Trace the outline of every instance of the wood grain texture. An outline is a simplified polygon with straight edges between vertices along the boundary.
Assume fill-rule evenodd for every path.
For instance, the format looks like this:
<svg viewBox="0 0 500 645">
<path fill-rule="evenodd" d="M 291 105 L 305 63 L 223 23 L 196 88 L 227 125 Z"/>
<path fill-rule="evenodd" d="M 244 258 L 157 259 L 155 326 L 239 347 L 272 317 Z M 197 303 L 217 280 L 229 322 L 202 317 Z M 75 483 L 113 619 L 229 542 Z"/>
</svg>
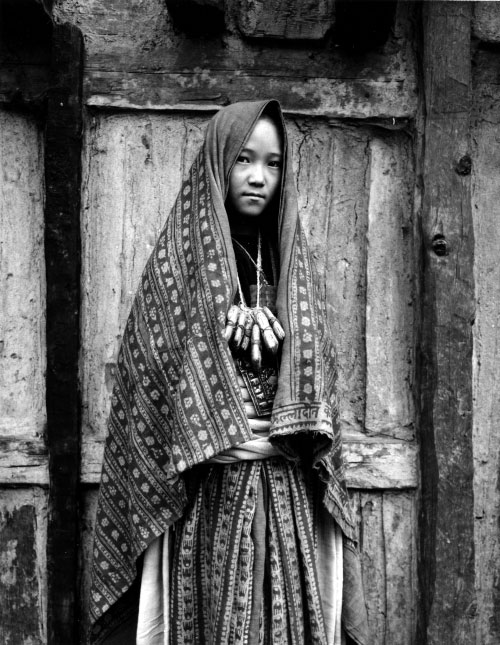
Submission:
<svg viewBox="0 0 500 645">
<path fill-rule="evenodd" d="M 381 404 L 371 406 L 372 419 L 381 416 L 371 433 L 411 439 L 408 428 L 412 423 L 410 403 L 413 368 L 409 363 L 413 350 L 411 303 L 412 240 L 411 212 L 405 200 L 413 183 L 412 173 L 401 159 L 410 154 L 406 136 L 399 133 L 383 134 L 356 128 L 341 128 L 310 119 L 293 119 L 288 123 L 299 193 L 299 207 L 316 262 L 321 273 L 339 356 L 339 393 L 342 430 L 353 433 L 351 485 L 364 488 L 381 487 L 402 488 L 416 486 L 415 447 L 394 441 L 368 448 L 365 457 L 361 458 L 364 429 L 366 349 L 365 337 L 366 293 L 366 239 L 369 201 L 388 216 L 371 237 L 374 245 L 376 236 L 380 257 L 385 249 L 401 243 L 394 256 L 373 278 L 372 289 L 386 297 L 385 280 L 396 287 L 389 291 L 396 311 L 387 315 L 384 300 L 379 307 L 382 319 L 377 332 L 380 352 L 391 357 L 391 377 L 399 379 L 397 392 L 389 376 L 377 385 Z M 82 477 L 84 482 L 94 482 L 98 479 L 118 346 L 140 274 L 180 186 L 181 177 L 188 169 L 202 139 L 206 119 L 152 115 L 96 116 L 88 123 L 85 148 L 83 210 L 83 253 L 82 390 L 83 394 Z M 370 197 L 369 173 L 372 177 L 370 145 L 381 145 L 380 159 L 387 153 L 386 165 L 391 168 L 386 181 L 395 187 Z M 401 396 L 403 414 L 397 407 L 388 424 L 384 417 L 388 403 L 397 405 Z M 376 171 L 382 176 L 386 169 L 383 165 Z"/>
<path fill-rule="evenodd" d="M 88 124 L 85 145 L 82 227 L 82 348 L 82 469 L 84 481 L 95 440 L 102 441 L 105 435 L 116 358 L 122 331 L 131 306 L 137 283 L 163 224 L 174 202 L 183 176 L 187 173 L 201 143 L 203 134 L 201 119 L 188 120 L 181 116 L 165 119 L 155 115 L 136 118 L 131 116 L 97 117 Z"/>
<path fill-rule="evenodd" d="M 339 360 L 339 375 L 338 379 L 339 409 L 342 429 L 364 431 L 366 381 L 365 376 L 366 357 L 365 336 L 366 286 L 366 239 L 369 194 L 368 181 L 370 162 L 367 152 L 370 136 L 362 129 L 343 127 L 330 127 L 326 124 L 312 120 L 288 119 L 288 126 L 299 192 L 298 197 L 299 210 L 317 268 L 320 273 Z"/>
<path fill-rule="evenodd" d="M 500 230 L 498 225 L 500 214 L 500 186 L 498 180 L 498 168 L 500 164 L 498 141 L 500 125 L 500 93 L 498 84 L 489 82 L 490 72 L 482 66 L 481 74 L 475 76 L 474 93 L 474 126 L 472 134 L 475 143 L 473 151 L 472 198 L 474 217 L 474 264 L 476 315 L 473 329 L 474 345 L 473 376 L 473 416 L 475 551 L 477 610 L 476 643 L 483 645 L 496 645 L 500 640 L 500 590 L 498 584 L 498 565 L 500 558 L 500 438 L 498 430 L 500 422 L 500 402 L 498 396 L 500 381 L 500 266 L 498 262 L 498 250 L 500 246 Z M 488 60 L 498 71 L 498 51 Z"/>
<path fill-rule="evenodd" d="M 417 558 L 416 537 L 416 501 L 414 493 L 372 492 L 361 492 L 352 495 L 353 504 L 359 523 L 359 545 L 361 553 L 362 570 L 369 624 L 372 645 L 414 645 L 417 594 L 416 571 Z"/>
<path fill-rule="evenodd" d="M 44 437 L 35 437 L 28 435 L 11 435 L 1 434 L 0 439 L 0 485 L 25 484 L 49 485 L 48 465 L 48 452 Z"/>
<path fill-rule="evenodd" d="M 357 430 L 409 440 L 414 439 L 414 382 L 416 271 L 416 235 L 412 203 L 414 186 L 411 144 L 406 134 L 369 129 L 329 126 L 313 120 L 296 119 L 288 121 L 299 194 L 299 208 L 317 266 L 322 278 L 339 360 L 338 392 L 342 430 Z"/>
<path fill-rule="evenodd" d="M 474 317 L 473 238 L 470 190 L 470 104 L 471 90 L 470 63 L 471 3 L 438 3 L 424 4 L 424 59 L 426 112 L 422 223 L 425 249 L 423 294 L 421 447 L 422 491 L 422 508 L 420 528 L 421 561 L 420 565 L 421 599 L 418 640 L 422 644 L 471 644 L 475 638 L 473 457 L 472 452 L 472 325 Z"/>
<path fill-rule="evenodd" d="M 418 467 L 418 447 L 414 442 L 400 441 L 393 441 L 369 440 L 364 436 L 357 441 L 344 440 L 343 451 L 346 468 L 347 486 L 353 489 L 395 489 L 416 488 L 419 482 Z"/>
<path fill-rule="evenodd" d="M 385 645 L 414 644 L 417 612 L 417 577 L 416 573 L 417 555 L 417 529 L 415 497 L 414 493 L 402 494 L 395 494 L 386 491 L 383 495 L 383 532 L 385 548 L 385 580 L 387 599 L 386 605 L 387 613 L 386 618 Z"/>
<path fill-rule="evenodd" d="M 85 487 L 82 491 L 80 502 L 81 513 L 80 516 L 80 565 L 79 588 L 80 612 L 81 619 L 79 625 L 79 641 L 82 645 L 86 644 L 89 625 L 89 598 L 91 582 L 91 569 L 94 529 L 96 512 L 97 508 L 98 490 L 96 487 Z"/>
<path fill-rule="evenodd" d="M 146 4 L 137 0 L 125 4 L 121 0 L 99 1 L 66 0 L 55 3 L 54 16 L 58 22 L 69 22 L 78 26 L 85 35 L 87 52 L 85 72 L 85 100 L 89 105 L 127 108 L 203 110 L 212 109 L 231 102 L 259 97 L 275 97 L 281 101 L 286 111 L 307 114 L 354 117 L 412 117 L 416 110 L 416 60 L 411 42 L 415 7 L 413 3 L 399 3 L 394 29 L 388 42 L 373 55 L 362 54 L 352 57 L 339 49 L 331 39 L 312 50 L 302 47 L 290 47 L 275 41 L 273 45 L 242 37 L 237 24 L 238 11 L 226 9 L 226 28 L 222 34 L 211 37 L 191 37 L 173 26 L 164 0 L 151 0 Z"/>
<path fill-rule="evenodd" d="M 365 425 L 367 432 L 411 440 L 415 438 L 414 415 L 415 328 L 416 268 L 416 234 L 413 216 L 413 180 L 412 147 L 403 134 L 371 139 L 370 145 L 370 176 L 367 241 L 366 348 L 366 408 Z"/>
<path fill-rule="evenodd" d="M 47 573 L 45 551 L 46 547 L 47 493 L 35 487 L 30 489 L 12 489 L 0 490 L 0 596 L 2 600 L 0 604 L 0 642 L 4 645 L 45 645 L 47 641 L 46 617 L 47 605 Z"/>
<path fill-rule="evenodd" d="M 272 38 L 302 40 L 317 40 L 323 38 L 334 23 L 334 0 L 240 0 L 238 11 L 238 25 L 243 34 L 248 37 L 259 38 Z"/>
<path fill-rule="evenodd" d="M 34 442 L 42 441 L 46 419 L 44 377 L 46 362 L 45 323 L 45 268 L 44 263 L 43 216 L 44 194 L 42 129 L 33 118 L 1 110 L 0 115 L 0 286 L 1 301 L 0 308 L 0 437 Z"/>
</svg>

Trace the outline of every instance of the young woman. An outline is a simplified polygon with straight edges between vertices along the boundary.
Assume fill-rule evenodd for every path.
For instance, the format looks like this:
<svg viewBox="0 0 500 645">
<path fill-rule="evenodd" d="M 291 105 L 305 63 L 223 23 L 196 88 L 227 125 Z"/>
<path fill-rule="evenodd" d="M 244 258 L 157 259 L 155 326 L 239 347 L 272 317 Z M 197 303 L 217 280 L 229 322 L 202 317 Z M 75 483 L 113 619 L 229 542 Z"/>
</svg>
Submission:
<svg viewBox="0 0 500 645">
<path fill-rule="evenodd" d="M 359 563 L 353 541 L 355 532 L 345 486 L 334 388 L 335 360 L 325 312 L 317 289 L 315 273 L 297 212 L 295 188 L 282 113 L 276 100 L 235 104 L 221 110 L 209 123 L 203 147 L 189 173 L 143 274 L 126 329 L 120 353 L 103 468 L 95 535 L 91 602 L 91 642 L 151 645 L 163 644 L 336 645 L 346 638 L 362 645 L 368 643 L 365 608 L 361 589 Z"/>
</svg>

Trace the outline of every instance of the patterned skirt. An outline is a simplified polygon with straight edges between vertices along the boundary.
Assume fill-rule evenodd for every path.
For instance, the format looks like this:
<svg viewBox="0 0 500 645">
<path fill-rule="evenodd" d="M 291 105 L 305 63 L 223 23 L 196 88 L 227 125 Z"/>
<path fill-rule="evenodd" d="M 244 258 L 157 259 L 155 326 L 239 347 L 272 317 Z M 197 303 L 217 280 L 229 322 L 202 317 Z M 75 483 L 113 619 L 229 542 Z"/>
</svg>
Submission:
<svg viewBox="0 0 500 645">
<path fill-rule="evenodd" d="M 278 456 L 266 459 L 236 462 L 228 465 L 206 465 L 196 468 L 189 483 L 191 502 L 183 517 L 163 540 L 163 545 L 155 544 L 146 554 L 142 581 L 137 645 L 321 645 L 340 643 L 340 613 L 342 594 L 342 537 L 334 522 L 314 501 L 314 490 L 301 466 Z"/>
</svg>

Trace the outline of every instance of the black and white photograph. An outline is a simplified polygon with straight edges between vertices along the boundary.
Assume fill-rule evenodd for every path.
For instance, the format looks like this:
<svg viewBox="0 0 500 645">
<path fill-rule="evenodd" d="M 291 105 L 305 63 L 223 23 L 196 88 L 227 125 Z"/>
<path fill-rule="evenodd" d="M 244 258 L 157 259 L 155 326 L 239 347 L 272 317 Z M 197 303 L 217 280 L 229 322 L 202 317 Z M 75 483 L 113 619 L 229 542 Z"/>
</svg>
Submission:
<svg viewBox="0 0 500 645">
<path fill-rule="evenodd" d="M 0 645 L 500 645 L 500 1 L 464 0 L 0 0 Z"/>
</svg>

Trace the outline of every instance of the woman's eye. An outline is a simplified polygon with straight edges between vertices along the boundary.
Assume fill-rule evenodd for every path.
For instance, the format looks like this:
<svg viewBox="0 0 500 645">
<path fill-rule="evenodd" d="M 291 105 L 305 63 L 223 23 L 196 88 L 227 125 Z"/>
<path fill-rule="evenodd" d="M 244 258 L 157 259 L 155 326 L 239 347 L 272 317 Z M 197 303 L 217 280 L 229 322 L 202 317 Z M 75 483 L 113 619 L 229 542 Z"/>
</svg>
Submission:
<svg viewBox="0 0 500 645">
<path fill-rule="evenodd" d="M 237 159 L 237 162 L 240 163 L 249 163 L 249 159 L 248 156 L 244 155 L 239 155 Z"/>
<path fill-rule="evenodd" d="M 275 160 L 274 161 L 270 161 L 268 165 L 273 168 L 281 169 L 281 161 Z"/>
</svg>

